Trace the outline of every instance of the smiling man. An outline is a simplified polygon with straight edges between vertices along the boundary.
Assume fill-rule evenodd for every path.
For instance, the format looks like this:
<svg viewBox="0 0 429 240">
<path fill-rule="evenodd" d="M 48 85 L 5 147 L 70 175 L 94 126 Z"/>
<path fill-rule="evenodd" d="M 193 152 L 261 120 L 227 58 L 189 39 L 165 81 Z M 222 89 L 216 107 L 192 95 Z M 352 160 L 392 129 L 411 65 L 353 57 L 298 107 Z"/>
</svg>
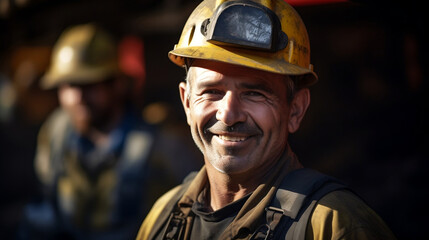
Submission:
<svg viewBox="0 0 429 240">
<path fill-rule="evenodd" d="M 338 180 L 303 167 L 289 146 L 288 135 L 297 131 L 310 103 L 310 92 L 308 88 L 318 80 L 310 63 L 310 51 L 307 33 L 304 24 L 293 8 L 282 0 L 264 1 L 247 1 L 237 0 L 225 1 L 205 0 L 197 7 L 188 19 L 179 42 L 168 55 L 174 63 L 187 69 L 186 81 L 179 84 L 180 95 L 194 141 L 204 155 L 204 167 L 195 175 L 190 175 L 183 184 L 171 190 L 158 200 L 141 226 L 137 239 L 396 239 L 380 217 Z"/>
</svg>

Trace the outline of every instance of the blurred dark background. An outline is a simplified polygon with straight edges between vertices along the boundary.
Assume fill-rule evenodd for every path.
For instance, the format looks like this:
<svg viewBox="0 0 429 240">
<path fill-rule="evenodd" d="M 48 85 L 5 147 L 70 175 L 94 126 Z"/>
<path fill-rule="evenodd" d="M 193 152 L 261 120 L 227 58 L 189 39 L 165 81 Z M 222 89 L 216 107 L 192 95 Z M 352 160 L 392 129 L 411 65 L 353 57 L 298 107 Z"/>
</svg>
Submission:
<svg viewBox="0 0 429 240">
<path fill-rule="evenodd" d="M 427 79 L 429 66 L 428 62 L 427 13 L 421 1 L 334 1 L 295 1 L 291 1 L 307 25 L 311 43 L 312 61 L 320 82 L 312 88 L 312 103 L 299 132 L 291 136 L 291 145 L 305 165 L 340 178 L 350 185 L 381 215 L 399 239 L 424 239 L 428 212 L 425 199 L 427 190 L 425 178 L 428 167 L 426 149 L 428 144 L 427 111 Z M 176 85 L 184 78 L 184 71 L 170 62 L 166 55 L 179 38 L 183 26 L 192 9 L 201 1 L 193 0 L 21 0 L 0 0 L 0 239 L 13 239 L 23 206 L 37 191 L 37 181 L 32 167 L 38 129 L 45 118 L 57 105 L 55 91 L 42 91 L 38 85 L 39 79 L 48 66 L 51 49 L 62 30 L 71 25 L 95 21 L 105 26 L 120 39 L 132 36 L 143 44 L 144 67 L 145 90 L 138 100 L 141 104 L 142 114 L 154 123 L 166 128 L 171 127 L 189 136 Z"/>
</svg>

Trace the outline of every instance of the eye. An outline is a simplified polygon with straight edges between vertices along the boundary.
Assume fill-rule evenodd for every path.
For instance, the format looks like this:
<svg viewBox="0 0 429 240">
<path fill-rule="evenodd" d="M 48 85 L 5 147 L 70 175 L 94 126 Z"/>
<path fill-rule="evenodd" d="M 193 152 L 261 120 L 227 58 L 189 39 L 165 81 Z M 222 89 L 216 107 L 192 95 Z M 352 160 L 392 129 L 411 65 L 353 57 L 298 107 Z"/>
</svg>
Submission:
<svg viewBox="0 0 429 240">
<path fill-rule="evenodd" d="M 263 96 L 263 94 L 259 92 L 253 91 L 250 91 L 246 92 L 246 95 L 249 96 Z"/>
<path fill-rule="evenodd" d="M 245 97 L 249 98 L 253 100 L 258 100 L 265 99 L 265 94 L 261 93 L 263 92 L 255 91 L 247 91 L 244 93 Z"/>
<path fill-rule="evenodd" d="M 201 96 L 205 97 L 204 98 L 210 99 L 214 100 L 212 99 L 217 99 L 222 98 L 223 94 L 223 92 L 217 89 L 207 89 L 205 90 L 201 93 Z"/>
<path fill-rule="evenodd" d="M 214 89 L 209 89 L 207 90 L 206 90 L 202 93 L 205 94 L 221 94 L 221 91 Z"/>
</svg>

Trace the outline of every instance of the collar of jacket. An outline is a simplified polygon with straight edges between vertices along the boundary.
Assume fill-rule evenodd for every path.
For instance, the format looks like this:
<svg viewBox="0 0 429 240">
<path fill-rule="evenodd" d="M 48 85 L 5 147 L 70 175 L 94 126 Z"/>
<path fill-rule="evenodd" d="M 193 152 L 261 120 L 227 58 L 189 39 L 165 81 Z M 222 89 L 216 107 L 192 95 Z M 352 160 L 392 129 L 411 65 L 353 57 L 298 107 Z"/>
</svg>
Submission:
<svg viewBox="0 0 429 240">
<path fill-rule="evenodd" d="M 290 172 L 303 167 L 288 145 L 287 149 L 279 160 L 272 169 L 272 172 L 267 179 L 258 186 L 246 202 L 233 221 L 222 234 L 221 239 L 241 239 L 246 238 L 253 233 L 253 232 L 263 219 L 262 216 L 265 216 L 265 207 L 269 205 L 275 194 L 283 178 Z M 191 183 L 189 187 L 180 200 L 179 199 L 178 206 L 185 217 L 188 217 L 191 211 L 192 204 L 197 200 L 198 196 L 204 189 L 208 181 L 207 172 L 204 166 Z"/>
</svg>

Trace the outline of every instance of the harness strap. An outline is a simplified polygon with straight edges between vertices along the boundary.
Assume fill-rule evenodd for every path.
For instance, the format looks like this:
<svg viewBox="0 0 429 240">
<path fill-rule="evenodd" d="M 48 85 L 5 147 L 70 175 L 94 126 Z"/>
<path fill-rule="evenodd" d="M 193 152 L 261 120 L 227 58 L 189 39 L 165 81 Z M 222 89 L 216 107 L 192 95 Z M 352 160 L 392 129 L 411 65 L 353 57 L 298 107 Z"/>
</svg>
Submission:
<svg viewBox="0 0 429 240">
<path fill-rule="evenodd" d="M 182 214 L 176 212 L 172 212 L 167 223 L 167 227 L 161 239 L 170 240 L 182 239 L 183 235 L 183 231 L 185 227 L 186 223 L 186 220 Z"/>
<path fill-rule="evenodd" d="M 303 214 L 298 221 L 293 221 L 289 228 L 287 233 L 285 237 L 285 240 L 292 240 L 305 239 L 305 236 L 307 224 L 311 214 L 313 210 L 316 205 L 317 201 L 313 200 L 310 204 L 305 210 Z"/>
<path fill-rule="evenodd" d="M 265 209 L 266 213 L 266 223 L 260 225 L 249 239 L 278 239 L 295 240 L 304 239 L 308 221 L 314 208 L 319 200 L 328 193 L 348 188 L 338 180 L 313 170 L 303 168 L 292 172 L 286 175 L 279 187 L 270 205 Z M 173 212 L 167 211 L 171 214 L 161 214 L 158 220 L 155 224 L 149 238 L 151 239 L 161 231 L 162 226 L 168 225 L 163 235 L 163 239 L 182 239 L 190 227 L 185 216 L 178 208 L 177 203 L 190 184 L 190 180 L 194 178 L 195 173 L 186 180 L 165 209 L 173 209 Z"/>
<path fill-rule="evenodd" d="M 188 227 L 186 223 L 186 219 L 182 212 L 178 209 L 177 203 L 183 195 L 197 174 L 197 172 L 191 172 L 185 179 L 180 187 L 174 195 L 174 196 L 164 208 L 164 212 L 160 214 L 158 219 L 153 226 L 148 238 L 149 239 L 153 239 L 156 234 L 160 233 L 163 226 L 167 225 L 167 229 L 162 235 L 163 239 L 181 239 L 175 236 L 183 237 L 185 232 Z"/>
<path fill-rule="evenodd" d="M 334 178 L 329 177 L 331 178 L 325 182 L 317 191 L 308 196 L 306 203 L 301 207 L 300 214 L 299 218 L 293 221 L 285 238 L 287 240 L 305 239 L 305 235 L 308 223 L 310 219 L 311 215 L 319 200 L 329 193 L 340 190 L 345 190 L 352 191 L 348 187 Z"/>
<path fill-rule="evenodd" d="M 260 226 L 252 236 L 251 239 L 275 239 L 283 238 L 290 240 L 304 239 L 307 225 L 309 219 L 313 210 L 316 205 L 317 201 L 330 192 L 343 189 L 347 187 L 334 178 L 333 178 L 310 169 L 303 168 L 289 173 L 282 181 L 270 206 L 266 208 L 266 223 Z"/>
<path fill-rule="evenodd" d="M 266 224 L 263 224 L 259 226 L 257 230 L 253 233 L 249 239 L 251 240 L 258 239 L 271 239 L 273 238 L 273 234 L 277 226 L 280 222 L 282 218 L 284 215 L 284 210 L 270 206 L 266 208 L 265 207 L 266 215 Z"/>
</svg>

